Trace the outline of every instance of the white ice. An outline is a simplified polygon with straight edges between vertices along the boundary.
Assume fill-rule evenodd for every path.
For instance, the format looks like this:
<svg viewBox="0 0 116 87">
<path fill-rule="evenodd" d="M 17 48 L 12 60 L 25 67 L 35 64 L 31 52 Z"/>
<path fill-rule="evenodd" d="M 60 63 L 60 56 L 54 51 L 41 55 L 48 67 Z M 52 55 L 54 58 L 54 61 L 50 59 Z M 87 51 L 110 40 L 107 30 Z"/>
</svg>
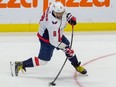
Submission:
<svg viewBox="0 0 116 87">
<path fill-rule="evenodd" d="M 69 61 L 68 60 L 63 70 L 58 78 L 55 83 L 56 83 L 56 87 L 116 87 L 116 32 L 80 32 L 78 33 L 74 33 L 73 45 L 73 49 L 74 49 L 79 61 L 81 61 L 83 66 L 87 69 L 88 72 L 88 76 L 80 75 L 78 72 L 77 74 L 75 70 L 71 65 Z M 39 48 L 40 48 L 40 44 L 36 35 L 36 33 L 0 33 L 0 87 L 48 87 L 49 82 L 53 81 L 53 80 L 57 74 L 63 63 L 66 57 L 65 56 L 63 52 L 55 50 L 52 59 L 47 65 L 33 68 L 29 68 L 28 67 L 27 72 L 24 73 L 20 72 L 18 77 L 12 77 L 10 73 L 10 61 L 17 61 L 17 60 L 21 61 L 27 59 L 31 57 L 38 56 Z M 65 34 L 69 39 L 70 41 L 71 33 L 65 33 Z"/>
</svg>

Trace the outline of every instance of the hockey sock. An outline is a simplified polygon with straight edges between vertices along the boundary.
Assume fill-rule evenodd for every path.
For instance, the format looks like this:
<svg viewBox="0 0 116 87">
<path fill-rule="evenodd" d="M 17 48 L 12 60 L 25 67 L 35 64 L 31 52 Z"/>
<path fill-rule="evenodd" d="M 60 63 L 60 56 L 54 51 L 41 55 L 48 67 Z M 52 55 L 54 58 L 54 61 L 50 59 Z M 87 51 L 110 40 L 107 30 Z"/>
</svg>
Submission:
<svg viewBox="0 0 116 87">
<path fill-rule="evenodd" d="M 69 60 L 74 67 L 76 67 L 80 65 L 80 61 L 79 63 L 75 54 L 73 57 L 69 58 Z"/>
<path fill-rule="evenodd" d="M 47 64 L 48 61 L 42 60 L 37 57 L 33 57 L 35 58 L 29 58 L 29 59 L 22 62 L 23 63 L 23 67 L 33 67 L 43 65 Z"/>
<path fill-rule="evenodd" d="M 24 68 L 25 67 L 34 67 L 32 58 L 29 58 L 29 59 L 22 62 Z"/>
</svg>

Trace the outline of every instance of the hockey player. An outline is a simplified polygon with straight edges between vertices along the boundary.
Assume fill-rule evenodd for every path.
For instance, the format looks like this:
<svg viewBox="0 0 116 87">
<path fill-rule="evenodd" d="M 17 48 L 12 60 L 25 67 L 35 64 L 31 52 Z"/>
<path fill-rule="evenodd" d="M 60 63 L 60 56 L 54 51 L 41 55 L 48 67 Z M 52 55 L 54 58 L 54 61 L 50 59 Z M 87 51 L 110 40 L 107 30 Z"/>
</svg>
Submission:
<svg viewBox="0 0 116 87">
<path fill-rule="evenodd" d="M 67 13 L 65 8 L 63 4 L 60 2 L 53 2 L 48 8 L 42 16 L 40 20 L 40 27 L 38 32 L 37 35 L 39 38 L 40 43 L 41 45 L 38 57 L 29 58 L 29 59 L 22 61 L 17 61 L 14 63 L 15 67 L 15 75 L 18 76 L 19 71 L 22 70 L 26 71 L 26 68 L 32 67 L 39 66 L 47 64 L 48 61 L 50 61 L 53 54 L 54 49 L 56 48 L 60 50 L 64 50 L 63 51 L 66 55 L 68 58 L 68 59 L 74 67 L 76 70 L 78 72 L 82 74 L 86 74 L 87 73 L 86 69 L 85 69 L 81 66 L 80 65 L 81 62 L 79 62 L 76 55 L 73 50 L 69 48 L 70 44 L 69 40 L 64 36 L 63 31 L 65 27 L 67 24 L 68 23 L 72 25 L 76 25 L 76 19 L 71 13 Z"/>
</svg>

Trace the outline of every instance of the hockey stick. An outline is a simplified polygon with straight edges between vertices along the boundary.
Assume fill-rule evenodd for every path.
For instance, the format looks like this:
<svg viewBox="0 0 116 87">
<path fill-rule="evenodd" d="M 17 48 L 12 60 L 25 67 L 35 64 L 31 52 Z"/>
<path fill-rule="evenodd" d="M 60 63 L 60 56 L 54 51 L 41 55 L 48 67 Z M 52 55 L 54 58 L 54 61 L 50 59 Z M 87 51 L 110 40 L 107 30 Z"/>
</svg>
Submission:
<svg viewBox="0 0 116 87">
<path fill-rule="evenodd" d="M 56 85 L 55 82 L 59 76 L 67 61 L 68 57 L 67 56 L 61 68 L 56 76 L 53 81 L 49 83 L 49 86 L 52 86 L 50 85 L 55 86 Z M 70 48 L 72 48 L 73 38 L 74 29 L 74 25 L 72 25 L 72 30 L 71 41 Z"/>
</svg>

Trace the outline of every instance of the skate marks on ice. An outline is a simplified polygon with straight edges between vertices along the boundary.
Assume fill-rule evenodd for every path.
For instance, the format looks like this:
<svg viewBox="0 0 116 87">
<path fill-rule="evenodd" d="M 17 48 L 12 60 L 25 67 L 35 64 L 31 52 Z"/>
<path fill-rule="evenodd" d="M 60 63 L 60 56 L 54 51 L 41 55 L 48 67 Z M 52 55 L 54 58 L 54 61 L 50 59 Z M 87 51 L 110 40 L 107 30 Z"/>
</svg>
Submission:
<svg viewBox="0 0 116 87">
<path fill-rule="evenodd" d="M 99 54 L 102 55 L 110 53 L 115 52 L 116 46 L 116 34 L 111 34 L 107 36 L 105 35 L 79 35 L 79 33 L 77 37 L 75 34 L 74 45 L 73 43 L 74 48 L 78 48 L 77 50 L 79 58 L 84 58 L 86 59 L 82 59 L 83 63 L 86 61 L 91 60 L 91 62 L 90 62 L 86 64 L 84 64 L 85 67 L 88 71 L 88 75 L 90 76 L 83 76 L 74 71 L 70 65 L 69 63 L 69 67 L 65 66 L 66 70 L 66 72 L 64 69 L 59 78 L 56 82 L 56 87 L 81 87 L 77 83 L 77 79 L 82 86 L 82 87 L 112 87 L 116 87 L 116 79 L 113 77 L 116 77 L 116 76 L 112 71 L 116 72 L 115 68 L 116 64 L 116 62 L 115 65 L 112 65 L 111 64 L 110 69 L 104 68 L 104 63 L 108 63 L 109 64 L 107 60 L 114 63 L 115 61 L 112 60 L 114 60 L 116 56 L 112 54 L 112 56 L 105 57 L 103 58 L 107 58 L 105 60 L 101 58 L 103 61 L 100 61 L 94 60 L 95 62 L 92 62 L 93 60 L 92 61 L 91 58 L 97 57 Z M 1 59 L 0 74 L 1 79 L 0 80 L 0 85 L 2 85 L 4 87 L 28 87 L 39 87 L 37 86 L 43 87 L 47 87 L 49 82 L 53 80 L 56 75 L 57 74 L 58 69 L 55 68 L 57 65 L 52 68 L 52 70 L 48 70 L 52 67 L 47 65 L 48 66 L 42 67 L 43 69 L 39 69 L 40 67 L 39 67 L 37 72 L 36 73 L 36 68 L 35 70 L 31 69 L 30 71 L 23 74 L 21 73 L 18 78 L 16 76 L 16 78 L 11 76 L 10 69 L 8 70 L 8 66 L 10 68 L 9 61 L 13 60 L 21 60 L 24 58 L 29 57 L 33 55 L 37 54 L 38 50 L 38 39 L 36 40 L 34 36 L 35 35 L 27 36 L 20 36 L 20 35 L 15 37 L 13 36 L 4 36 L 0 37 L 0 42 L 1 40 L 0 46 L 0 50 L 1 54 L 0 57 Z M 54 59 L 54 64 L 58 63 L 58 65 L 59 68 L 61 64 L 63 63 L 59 64 L 61 61 Z M 113 84 L 109 86 L 107 86 L 107 82 L 104 79 L 105 79 L 108 80 L 109 77 L 110 84 Z M 47 75 L 51 73 L 50 72 L 48 72 L 53 70 L 54 73 L 51 76 Z M 56 57 L 60 55 L 59 54 L 57 55 L 55 54 Z M 103 79 L 102 77 L 105 76 L 107 76 Z M 52 64 L 53 66 L 53 62 L 48 64 Z M 89 51 L 85 49 L 90 49 Z M 100 68 L 100 71 L 97 69 Z M 93 49 L 95 49 L 94 51 L 93 53 Z M 75 75 L 75 79 L 74 77 L 73 75 Z M 105 81 L 102 81 L 102 79 L 104 80 Z M 68 35 L 67 35 L 67 36 L 71 37 Z M 94 43 L 95 46 L 93 46 Z M 65 55 L 61 56 L 64 57 L 64 56 Z M 88 56 L 87 57 L 87 58 L 84 57 Z M 108 67 L 110 67 L 109 66 L 105 66 Z M 28 48 L 28 53 L 27 51 Z M 34 50 L 29 50 L 32 49 Z M 99 52 L 97 51 L 100 50 Z M 8 53 L 7 55 L 5 54 Z M 113 67 L 112 69 L 111 66 Z M 63 75 L 65 74 L 66 76 Z M 86 43 L 86 47 L 85 45 Z M 102 69 L 103 67 L 103 71 Z"/>
</svg>

